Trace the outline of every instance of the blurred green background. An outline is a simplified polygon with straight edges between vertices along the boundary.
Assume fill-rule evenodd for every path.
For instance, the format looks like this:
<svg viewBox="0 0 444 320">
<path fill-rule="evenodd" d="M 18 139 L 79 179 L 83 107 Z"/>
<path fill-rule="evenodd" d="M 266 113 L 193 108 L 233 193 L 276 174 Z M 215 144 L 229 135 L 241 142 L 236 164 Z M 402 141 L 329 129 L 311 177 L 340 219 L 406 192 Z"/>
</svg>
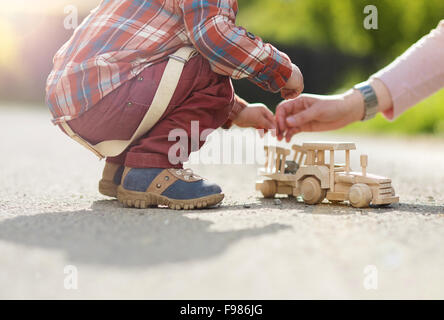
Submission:
<svg viewBox="0 0 444 320">
<path fill-rule="evenodd" d="M 304 74 L 306 85 L 306 92 L 323 94 L 340 92 L 363 80 L 386 65 L 437 25 L 444 16 L 444 0 L 439 0 L 239 0 L 239 15 L 238 24 L 273 44 L 288 55 L 301 69 Z M 68 39 L 73 31 L 63 29 L 64 11 L 67 4 L 79 7 L 80 21 L 100 1 L 86 0 L 17 0 L 13 2 L 0 0 L 0 101 L 30 102 L 43 104 L 45 80 L 51 68 L 51 59 L 59 47 Z M 444 134 L 444 90 L 436 94 L 391 123 L 380 116 L 370 122 L 348 126 L 345 131 L 400 134 Z M 234 81 L 238 94 L 252 102 L 264 102 L 273 109 L 280 100 L 279 95 L 264 92 L 246 80 Z M 374 4 L 378 10 L 378 30 L 366 30 L 363 26 L 365 5 Z"/>
</svg>

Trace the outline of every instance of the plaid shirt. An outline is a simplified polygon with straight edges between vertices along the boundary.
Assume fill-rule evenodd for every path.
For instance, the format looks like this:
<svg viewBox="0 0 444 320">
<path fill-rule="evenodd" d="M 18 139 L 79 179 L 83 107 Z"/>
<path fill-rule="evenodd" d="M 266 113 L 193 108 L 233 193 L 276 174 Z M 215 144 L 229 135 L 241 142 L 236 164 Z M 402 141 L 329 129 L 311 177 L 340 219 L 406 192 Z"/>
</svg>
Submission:
<svg viewBox="0 0 444 320">
<path fill-rule="evenodd" d="M 175 52 L 180 47 L 192 45 L 209 61 L 214 71 L 220 74 L 229 76 L 235 79 L 248 78 L 263 89 L 276 92 L 285 85 L 291 74 L 291 63 L 288 57 L 246 30 L 235 25 L 235 21 L 238 9 L 237 0 L 103 0 L 81 24 L 70 39 L 54 56 L 54 67 L 47 80 L 47 102 L 54 117 L 55 123 L 76 118 L 126 81 L 136 76 L 145 68 Z"/>
</svg>

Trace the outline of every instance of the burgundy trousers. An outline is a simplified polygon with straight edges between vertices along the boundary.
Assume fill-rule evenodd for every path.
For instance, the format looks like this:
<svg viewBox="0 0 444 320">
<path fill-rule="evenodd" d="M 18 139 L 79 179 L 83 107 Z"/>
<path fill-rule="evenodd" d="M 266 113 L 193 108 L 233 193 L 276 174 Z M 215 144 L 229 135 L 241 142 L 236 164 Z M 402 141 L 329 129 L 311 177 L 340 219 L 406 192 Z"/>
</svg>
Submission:
<svg viewBox="0 0 444 320">
<path fill-rule="evenodd" d="M 183 163 L 192 151 L 196 151 L 205 143 L 205 136 L 197 145 L 193 142 L 194 150 L 191 144 L 191 121 L 198 121 L 199 137 L 205 129 L 205 133 L 220 127 L 226 123 L 234 103 L 234 92 L 230 78 L 216 74 L 211 69 L 207 60 L 199 54 L 188 62 L 185 66 L 177 88 L 167 109 L 157 124 L 144 136 L 134 143 L 123 153 L 117 157 L 107 158 L 108 162 L 120 164 L 134 168 L 181 168 Z M 136 77 L 128 81 L 106 96 L 97 104 L 77 118 L 68 122 L 72 129 L 84 139 L 93 144 L 108 140 L 127 140 L 131 138 L 150 106 L 168 61 L 163 61 L 147 68 Z M 177 146 L 177 141 L 169 141 L 168 136 L 173 129 L 178 129 L 187 135 L 180 140 L 188 139 L 188 147 L 185 156 L 180 163 L 170 163 L 168 156 L 171 147 Z"/>
</svg>

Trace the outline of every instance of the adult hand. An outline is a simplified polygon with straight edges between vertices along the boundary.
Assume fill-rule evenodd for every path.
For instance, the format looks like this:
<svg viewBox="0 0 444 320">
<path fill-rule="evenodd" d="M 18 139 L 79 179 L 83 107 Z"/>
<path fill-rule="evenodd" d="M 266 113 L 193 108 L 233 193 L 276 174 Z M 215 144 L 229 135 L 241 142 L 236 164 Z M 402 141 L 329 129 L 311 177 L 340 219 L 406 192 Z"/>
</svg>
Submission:
<svg viewBox="0 0 444 320">
<path fill-rule="evenodd" d="M 278 128 L 277 133 L 278 139 L 281 140 L 285 137 L 288 143 L 294 135 L 301 132 L 324 131 L 332 130 L 341 128 L 350 123 L 361 120 L 364 115 L 364 102 L 361 94 L 356 89 L 343 94 L 339 95 L 327 96 L 304 94 L 293 100 L 284 101 L 278 105 L 276 112 L 276 116 Z"/>
<path fill-rule="evenodd" d="M 293 99 L 297 97 L 303 92 L 304 88 L 304 81 L 303 76 L 300 70 L 296 65 L 292 64 L 292 73 L 290 78 L 287 83 L 281 90 L 281 94 L 282 98 L 287 100 L 289 99 Z"/>
</svg>

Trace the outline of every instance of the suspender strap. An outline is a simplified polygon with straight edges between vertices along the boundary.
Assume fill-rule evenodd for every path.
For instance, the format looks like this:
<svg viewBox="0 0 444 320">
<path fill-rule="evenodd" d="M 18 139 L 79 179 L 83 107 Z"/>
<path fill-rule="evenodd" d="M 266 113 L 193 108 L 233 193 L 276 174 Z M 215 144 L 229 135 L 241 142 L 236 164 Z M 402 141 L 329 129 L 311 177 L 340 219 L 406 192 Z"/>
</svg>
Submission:
<svg viewBox="0 0 444 320">
<path fill-rule="evenodd" d="M 105 141 L 92 145 L 75 133 L 70 127 L 67 122 L 61 122 L 60 124 L 67 134 L 73 139 L 94 153 L 101 159 L 108 157 L 113 157 L 117 156 L 126 150 L 130 145 L 148 132 L 160 119 L 170 103 L 180 79 L 184 66 L 197 52 L 193 47 L 182 47 L 172 55 L 169 56 L 169 60 L 162 77 L 158 88 L 154 97 L 151 105 L 132 137 L 128 140 L 113 140 Z"/>
</svg>

